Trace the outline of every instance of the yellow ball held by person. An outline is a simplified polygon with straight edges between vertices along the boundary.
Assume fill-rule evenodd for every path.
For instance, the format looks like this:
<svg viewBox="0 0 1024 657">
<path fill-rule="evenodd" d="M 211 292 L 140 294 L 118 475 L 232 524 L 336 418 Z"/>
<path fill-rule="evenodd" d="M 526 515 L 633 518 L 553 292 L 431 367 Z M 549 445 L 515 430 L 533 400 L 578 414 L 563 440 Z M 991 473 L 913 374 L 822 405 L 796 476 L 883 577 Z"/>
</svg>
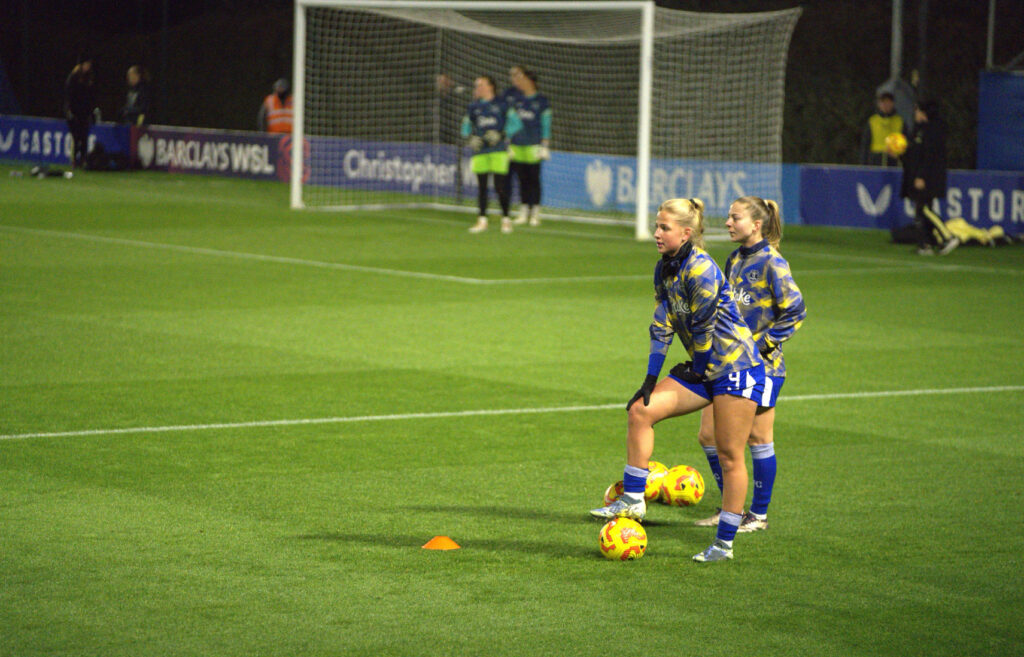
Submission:
<svg viewBox="0 0 1024 657">
<path fill-rule="evenodd" d="M 907 138 L 901 133 L 895 132 L 888 135 L 885 139 L 885 143 L 888 150 L 894 155 L 899 156 L 905 153 L 907 149 Z"/>
<path fill-rule="evenodd" d="M 704 480 L 699 471 L 690 466 L 680 465 L 669 469 L 662 479 L 662 497 L 665 503 L 674 506 L 689 506 L 696 505 L 703 497 L 705 490 Z"/>
<path fill-rule="evenodd" d="M 644 528 L 635 520 L 620 517 L 610 521 L 601 528 L 599 535 L 599 545 L 601 554 L 606 558 L 613 560 L 633 560 L 641 558 L 645 553 L 648 541 Z"/>
</svg>

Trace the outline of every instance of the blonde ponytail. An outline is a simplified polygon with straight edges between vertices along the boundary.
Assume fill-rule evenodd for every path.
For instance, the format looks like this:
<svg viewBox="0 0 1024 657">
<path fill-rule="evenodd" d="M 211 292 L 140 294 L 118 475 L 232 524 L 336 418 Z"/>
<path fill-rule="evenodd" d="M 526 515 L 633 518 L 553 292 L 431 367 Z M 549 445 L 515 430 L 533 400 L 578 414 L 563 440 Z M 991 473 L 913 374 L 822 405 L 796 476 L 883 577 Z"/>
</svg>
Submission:
<svg viewBox="0 0 1024 657">
<path fill-rule="evenodd" d="M 696 247 L 705 248 L 703 235 L 704 231 L 704 202 L 698 198 L 683 199 L 683 198 L 665 200 L 658 208 L 658 214 L 663 213 L 682 227 L 688 227 L 693 230 L 689 241 Z"/>
</svg>

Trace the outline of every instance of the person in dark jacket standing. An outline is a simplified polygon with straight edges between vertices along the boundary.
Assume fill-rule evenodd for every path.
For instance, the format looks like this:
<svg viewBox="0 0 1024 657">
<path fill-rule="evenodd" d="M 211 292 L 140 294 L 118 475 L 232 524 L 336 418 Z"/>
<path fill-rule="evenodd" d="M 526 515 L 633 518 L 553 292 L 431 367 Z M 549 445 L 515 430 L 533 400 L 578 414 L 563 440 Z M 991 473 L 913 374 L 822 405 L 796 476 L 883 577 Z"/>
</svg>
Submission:
<svg viewBox="0 0 1024 657">
<path fill-rule="evenodd" d="M 140 126 L 148 124 L 151 108 L 151 100 L 148 86 L 149 76 L 147 71 L 141 65 L 133 65 L 127 70 L 126 77 L 128 86 L 124 105 L 120 111 L 119 118 L 121 122 L 133 125 Z"/>
<path fill-rule="evenodd" d="M 84 166 L 87 153 L 90 128 L 95 119 L 96 102 L 94 73 L 91 59 L 83 58 L 72 70 L 65 83 L 65 98 L 64 111 L 73 142 L 73 150 L 71 160 L 71 167 Z"/>
<path fill-rule="evenodd" d="M 933 255 L 937 250 L 940 255 L 947 255 L 959 245 L 959 241 L 947 228 L 941 218 L 932 207 L 932 203 L 945 195 L 947 184 L 946 129 L 940 115 L 937 101 L 926 100 L 918 103 L 915 109 L 915 123 L 908 140 L 908 149 L 903 158 L 904 171 L 900 195 L 913 201 L 915 209 L 915 225 L 918 235 L 917 254 L 922 255 Z"/>
</svg>

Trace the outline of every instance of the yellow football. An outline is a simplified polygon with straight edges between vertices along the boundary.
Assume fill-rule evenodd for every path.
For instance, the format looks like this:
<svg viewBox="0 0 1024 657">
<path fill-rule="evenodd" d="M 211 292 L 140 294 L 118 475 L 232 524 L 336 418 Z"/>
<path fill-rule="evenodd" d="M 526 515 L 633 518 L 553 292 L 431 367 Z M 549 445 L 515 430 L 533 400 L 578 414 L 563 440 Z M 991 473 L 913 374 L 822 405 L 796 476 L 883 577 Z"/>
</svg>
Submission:
<svg viewBox="0 0 1024 657">
<path fill-rule="evenodd" d="M 891 153 L 897 156 L 904 154 L 907 148 L 907 138 L 901 133 L 890 133 L 885 139 L 885 144 Z"/>
<path fill-rule="evenodd" d="M 683 465 L 672 467 L 662 478 L 662 495 L 665 503 L 675 506 L 691 506 L 697 504 L 703 496 L 705 487 L 702 475 L 694 467 Z"/>
<path fill-rule="evenodd" d="M 645 553 L 648 541 L 644 528 L 634 520 L 626 518 L 615 518 L 604 525 L 601 529 L 599 535 L 599 545 L 601 553 L 605 558 L 616 560 L 632 560 L 641 558 Z"/>
</svg>

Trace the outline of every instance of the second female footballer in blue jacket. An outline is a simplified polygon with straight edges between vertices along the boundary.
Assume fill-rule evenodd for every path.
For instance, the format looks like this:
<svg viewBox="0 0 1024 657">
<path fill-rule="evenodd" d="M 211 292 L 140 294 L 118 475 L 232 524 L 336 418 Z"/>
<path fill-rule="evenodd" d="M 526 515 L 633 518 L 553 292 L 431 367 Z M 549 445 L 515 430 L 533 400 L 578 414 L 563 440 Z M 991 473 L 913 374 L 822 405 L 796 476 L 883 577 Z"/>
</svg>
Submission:
<svg viewBox="0 0 1024 657">
<path fill-rule="evenodd" d="M 627 463 L 624 472 L 622 497 L 607 506 L 590 511 L 597 518 L 629 517 L 640 521 L 646 514 L 644 493 L 654 441 L 654 425 L 662 420 L 690 413 L 711 405 L 715 422 L 715 439 L 723 470 L 723 508 L 713 544 L 693 557 L 698 562 L 732 559 L 732 542 L 741 520 L 747 489 L 747 476 L 743 450 L 753 424 L 757 403 L 763 394 L 764 368 L 751 332 L 742 319 L 724 274 L 703 247 L 703 203 L 698 199 L 672 199 L 660 205 L 654 237 L 662 258 L 655 270 L 655 312 L 650 328 L 650 347 L 646 379 L 628 404 Z M 691 360 L 673 367 L 668 377 L 657 381 L 673 337 L 678 336 Z"/>
<path fill-rule="evenodd" d="M 765 385 L 748 442 L 751 451 L 754 488 L 750 511 L 744 514 L 738 531 L 742 533 L 767 529 L 767 512 L 775 482 L 776 466 L 773 429 L 776 402 L 786 374 L 782 346 L 798 329 L 806 316 L 803 297 L 792 276 L 789 264 L 777 250 L 783 233 L 778 206 L 774 201 L 748 196 L 736 200 L 731 206 L 726 224 L 731 240 L 740 246 L 727 259 L 724 273 L 732 288 L 732 294 L 747 326 L 751 329 L 756 346 L 765 363 Z M 722 473 L 714 437 L 714 419 L 710 413 L 702 413 L 699 438 L 720 491 L 722 487 Z M 718 513 L 695 523 L 700 526 L 710 526 L 718 523 Z"/>
</svg>

